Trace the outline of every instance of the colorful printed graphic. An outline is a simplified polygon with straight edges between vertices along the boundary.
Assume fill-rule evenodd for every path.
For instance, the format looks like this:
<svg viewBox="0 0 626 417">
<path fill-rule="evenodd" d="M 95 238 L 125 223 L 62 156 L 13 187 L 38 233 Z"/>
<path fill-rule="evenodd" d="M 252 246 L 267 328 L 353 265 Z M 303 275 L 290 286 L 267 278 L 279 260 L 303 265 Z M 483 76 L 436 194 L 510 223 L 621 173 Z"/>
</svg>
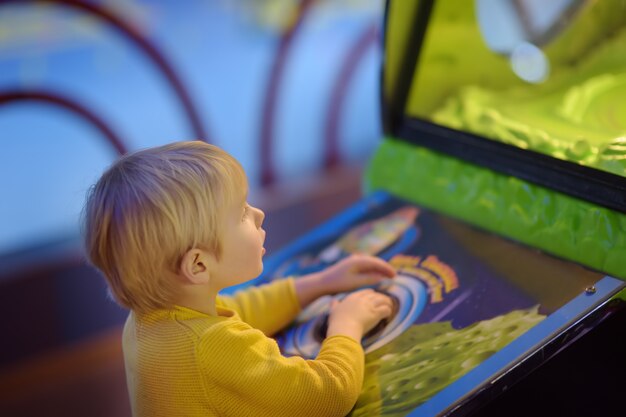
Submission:
<svg viewBox="0 0 626 417">
<path fill-rule="evenodd" d="M 342 223 L 332 222 L 300 240 L 294 246 L 277 255 L 279 262 L 269 262 L 260 282 L 275 279 L 284 265 L 290 265 L 290 275 L 297 276 L 309 273 L 314 265 L 318 270 L 350 253 L 363 252 L 377 255 L 389 261 L 397 269 L 398 275 L 374 288 L 392 297 L 395 312 L 369 332 L 362 341 L 366 356 L 366 370 L 364 388 L 351 416 L 403 416 L 428 401 L 526 333 L 579 294 L 582 288 L 599 280 L 600 275 L 476 229 L 450 218 L 413 206 L 388 195 L 377 195 L 361 203 L 368 210 L 355 209 L 352 217 L 344 215 Z M 342 299 L 346 294 L 322 297 L 303 310 L 295 322 L 276 337 L 283 354 L 312 358 L 316 356 L 325 337 L 329 308 L 333 299 Z M 302 259 L 312 260 L 307 266 Z"/>
<path fill-rule="evenodd" d="M 418 256 L 397 255 L 389 261 L 397 269 L 399 274 L 408 274 L 415 277 L 424 283 L 427 287 L 431 303 L 437 303 L 443 301 L 443 295 L 459 287 L 458 279 L 454 270 L 433 255 L 428 256 L 424 259 Z"/>
<path fill-rule="evenodd" d="M 419 213 L 419 209 L 415 207 L 405 206 L 379 218 L 359 224 L 349 230 L 337 240 L 324 248 L 316 256 L 306 255 L 300 256 L 293 260 L 289 260 L 276 271 L 275 278 L 295 274 L 300 275 L 317 271 L 351 254 L 360 253 L 388 257 L 405 250 L 419 238 L 421 229 L 414 223 Z"/>
<path fill-rule="evenodd" d="M 544 319 L 543 315 L 537 313 L 537 306 L 524 310 L 517 310 L 492 319 L 479 322 L 460 330 L 453 329 L 448 322 L 438 322 L 411 326 L 400 337 L 381 349 L 366 356 L 366 363 L 364 387 L 351 416 L 404 416 L 428 400 L 444 388 L 457 380 Z"/>
<path fill-rule="evenodd" d="M 414 207 L 403 207 L 382 218 L 359 225 L 353 228 L 336 242 L 325 249 L 319 255 L 319 259 L 328 262 L 335 262 L 344 255 L 357 253 L 374 255 L 383 252 L 381 251 L 393 243 L 408 229 L 412 226 L 419 213 L 418 209 Z"/>
<path fill-rule="evenodd" d="M 415 322 L 427 303 L 427 288 L 421 281 L 413 277 L 399 274 L 392 282 L 377 288 L 377 290 L 389 295 L 394 303 L 394 310 L 391 318 L 384 320 L 367 334 L 365 336 L 362 342 L 366 353 L 371 352 L 387 344 L 400 335 Z M 319 299 L 302 312 L 295 324 L 282 335 L 279 340 L 283 353 L 291 356 L 295 355 L 313 359 L 318 354 L 327 329 L 328 312 L 333 299 L 342 299 L 347 294 L 341 294 L 336 296 L 327 296 Z"/>
</svg>

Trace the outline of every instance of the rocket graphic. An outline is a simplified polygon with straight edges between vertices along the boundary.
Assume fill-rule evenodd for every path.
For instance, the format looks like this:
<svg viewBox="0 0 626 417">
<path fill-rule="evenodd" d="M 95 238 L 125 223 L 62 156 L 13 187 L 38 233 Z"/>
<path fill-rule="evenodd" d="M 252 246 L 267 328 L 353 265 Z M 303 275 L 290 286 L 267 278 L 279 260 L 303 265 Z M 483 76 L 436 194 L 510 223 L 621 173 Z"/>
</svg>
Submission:
<svg viewBox="0 0 626 417">
<path fill-rule="evenodd" d="M 359 253 L 363 254 L 376 255 L 396 241 L 415 221 L 419 213 L 419 208 L 406 206 L 399 209 L 381 218 L 366 222 L 351 229 L 341 238 L 320 252 L 318 258 L 323 261 L 329 263 L 336 261 L 346 254 L 352 254 Z"/>
</svg>

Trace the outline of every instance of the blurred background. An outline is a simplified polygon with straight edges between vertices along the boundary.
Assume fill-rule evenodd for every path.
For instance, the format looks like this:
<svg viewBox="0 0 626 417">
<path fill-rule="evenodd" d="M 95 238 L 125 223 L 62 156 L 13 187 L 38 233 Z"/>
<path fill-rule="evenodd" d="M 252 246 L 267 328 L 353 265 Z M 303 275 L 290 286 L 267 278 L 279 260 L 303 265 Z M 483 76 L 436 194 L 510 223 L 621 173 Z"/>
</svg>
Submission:
<svg viewBox="0 0 626 417">
<path fill-rule="evenodd" d="M 83 260 L 77 223 L 86 190 L 110 163 L 126 152 L 179 140 L 201 139 L 222 147 L 242 163 L 251 183 L 251 202 L 265 210 L 268 255 L 360 198 L 361 172 L 381 137 L 379 94 L 384 0 L 101 0 L 0 0 L 0 332 L 0 416 L 129 416 L 119 336 L 126 313 L 107 298 L 104 282 Z"/>
</svg>

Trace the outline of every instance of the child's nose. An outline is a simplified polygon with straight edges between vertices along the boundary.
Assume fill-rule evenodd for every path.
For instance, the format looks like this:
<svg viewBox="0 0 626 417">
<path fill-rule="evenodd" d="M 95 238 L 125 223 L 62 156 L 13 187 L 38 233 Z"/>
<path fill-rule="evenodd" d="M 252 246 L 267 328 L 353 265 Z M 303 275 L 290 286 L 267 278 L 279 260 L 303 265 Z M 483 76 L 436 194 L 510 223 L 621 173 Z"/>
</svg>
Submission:
<svg viewBox="0 0 626 417">
<path fill-rule="evenodd" d="M 255 207 L 254 207 L 256 223 L 256 225 L 259 229 L 262 225 L 265 217 L 265 213 L 262 210 Z"/>
</svg>

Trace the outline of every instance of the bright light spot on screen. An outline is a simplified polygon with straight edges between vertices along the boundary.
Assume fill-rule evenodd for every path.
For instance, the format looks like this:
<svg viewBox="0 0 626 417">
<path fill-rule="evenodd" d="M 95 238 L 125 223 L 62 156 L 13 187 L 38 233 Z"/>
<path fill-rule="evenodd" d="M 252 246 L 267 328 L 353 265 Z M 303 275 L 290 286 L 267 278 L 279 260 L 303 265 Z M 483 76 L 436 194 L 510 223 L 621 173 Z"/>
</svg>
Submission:
<svg viewBox="0 0 626 417">
<path fill-rule="evenodd" d="M 510 64 L 515 74 L 522 79 L 530 83 L 540 83 L 546 79 L 550 71 L 549 63 L 543 51 L 531 43 L 523 42 L 516 46 L 513 50 L 510 56 Z"/>
</svg>

